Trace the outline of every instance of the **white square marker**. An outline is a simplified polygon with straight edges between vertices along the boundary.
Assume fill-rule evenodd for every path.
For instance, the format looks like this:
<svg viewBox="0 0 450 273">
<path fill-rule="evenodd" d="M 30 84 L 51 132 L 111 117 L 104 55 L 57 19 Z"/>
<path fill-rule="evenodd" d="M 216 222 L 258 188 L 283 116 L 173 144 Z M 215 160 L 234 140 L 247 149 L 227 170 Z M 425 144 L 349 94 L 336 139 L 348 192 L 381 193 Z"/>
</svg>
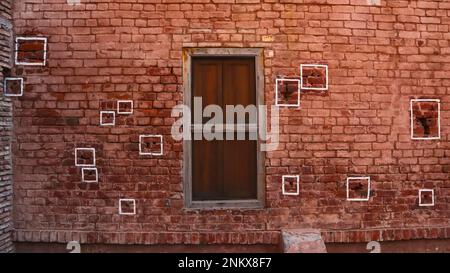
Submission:
<svg viewBox="0 0 450 273">
<path fill-rule="evenodd" d="M 140 135 L 139 140 L 139 154 L 142 155 L 150 155 L 159 156 L 163 155 L 163 136 L 161 135 Z M 145 151 L 144 147 L 143 146 L 143 145 L 147 144 L 146 139 L 150 139 L 148 138 L 159 141 L 158 142 L 159 148 L 159 150 L 155 151 Z M 151 143 L 150 143 L 152 146 L 155 141 L 154 141 Z"/>
<path fill-rule="evenodd" d="M 97 168 L 87 167 L 83 168 L 82 169 L 82 182 L 90 183 L 94 183 L 98 182 L 98 172 Z M 86 177 L 93 175 L 88 173 L 90 172 L 94 172 L 95 178 L 96 179 L 89 179 Z"/>
<path fill-rule="evenodd" d="M 328 65 L 314 64 L 301 64 L 300 67 L 300 73 L 301 89 L 304 90 L 314 90 L 323 91 L 328 90 Z M 304 83 L 305 85 L 303 74 L 304 74 L 302 69 L 306 67 L 319 68 L 324 68 L 325 70 L 325 87 L 315 87 L 305 86 Z"/>
<path fill-rule="evenodd" d="M 346 193 L 347 201 L 369 201 L 370 197 L 371 185 L 371 181 L 370 177 L 348 177 L 346 183 Z M 356 180 L 366 180 L 367 182 L 367 193 L 366 197 L 362 198 L 350 198 L 350 185 L 351 181 L 355 181 Z"/>
<path fill-rule="evenodd" d="M 96 165 L 95 149 L 93 148 L 76 148 L 75 151 L 75 166 L 84 167 L 92 167 Z M 92 163 L 91 164 L 87 164 L 83 162 L 81 164 L 78 160 L 78 155 L 80 155 L 83 153 L 87 153 L 91 154 L 92 160 L 91 159 Z"/>
<path fill-rule="evenodd" d="M 122 115 L 129 114 L 133 114 L 133 100 L 118 100 L 117 103 L 117 113 L 120 114 L 124 114 Z M 126 110 L 129 109 L 128 111 Z M 128 104 L 128 108 L 127 106 Z"/>
<path fill-rule="evenodd" d="M 411 135 L 411 139 L 414 140 L 434 140 L 439 139 L 441 138 L 441 134 L 440 113 L 440 100 L 438 99 L 411 99 L 410 104 L 410 117 Z M 421 102 L 428 103 L 436 103 L 437 105 L 437 109 L 438 113 L 437 114 L 437 135 L 435 136 L 431 136 L 427 137 L 419 136 L 420 137 L 415 136 L 414 127 L 415 122 L 414 115 L 414 104 L 419 103 L 423 103 Z M 428 120 L 424 120 L 424 122 L 428 123 Z"/>
<path fill-rule="evenodd" d="M 119 202 L 119 215 L 135 215 L 136 213 L 136 203 L 135 199 L 120 199 Z M 127 211 L 128 210 L 130 211 Z"/>
<path fill-rule="evenodd" d="M 300 80 L 296 79 L 276 79 L 276 86 L 275 91 L 276 95 L 275 100 L 275 106 L 284 107 L 299 107 L 300 105 L 300 95 L 301 91 L 300 86 Z M 283 82 L 292 82 L 297 83 L 298 88 L 297 89 L 297 101 L 295 104 L 283 103 L 279 103 L 279 90 L 279 84 Z"/>
<path fill-rule="evenodd" d="M 4 79 L 4 86 L 3 84 L 4 95 L 7 96 L 15 97 L 22 96 L 23 94 L 23 78 L 20 78 L 8 77 Z M 18 82 L 20 86 L 19 87 L 19 93 L 11 93 L 10 94 L 8 86 L 13 82 Z"/>
<path fill-rule="evenodd" d="M 434 190 L 432 189 L 419 189 L 419 206 L 433 206 L 435 205 L 435 201 Z M 422 193 L 431 193 L 431 203 L 423 203 Z"/>
<path fill-rule="evenodd" d="M 115 111 L 100 111 L 100 126 L 114 126 L 115 124 Z"/>
<path fill-rule="evenodd" d="M 299 195 L 299 175 L 283 175 L 282 178 L 282 194 L 285 195 Z M 287 191 L 286 187 L 286 183 L 288 183 L 290 182 L 286 180 L 288 179 L 295 179 L 295 188 L 296 188 L 295 192 L 291 192 Z"/>
<path fill-rule="evenodd" d="M 16 37 L 15 52 L 15 64 L 17 65 L 30 66 L 44 66 L 46 65 L 47 57 L 47 38 L 45 37 Z M 42 41 L 43 43 L 43 52 L 42 61 L 40 62 L 35 62 L 19 61 L 19 43 L 22 41 Z"/>
</svg>

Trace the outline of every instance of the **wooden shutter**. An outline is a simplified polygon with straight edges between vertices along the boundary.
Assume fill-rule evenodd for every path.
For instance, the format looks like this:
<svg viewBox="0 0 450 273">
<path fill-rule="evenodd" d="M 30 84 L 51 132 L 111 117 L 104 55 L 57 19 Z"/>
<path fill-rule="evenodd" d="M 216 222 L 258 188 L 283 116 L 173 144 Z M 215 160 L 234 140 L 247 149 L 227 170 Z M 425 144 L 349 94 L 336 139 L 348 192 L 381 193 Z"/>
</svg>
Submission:
<svg viewBox="0 0 450 273">
<path fill-rule="evenodd" d="M 192 197 L 194 201 L 209 200 L 241 200 L 257 198 L 257 140 L 249 140 L 249 133 L 246 133 L 246 140 L 215 140 L 211 141 L 203 140 L 192 140 Z M 254 58 L 193 58 L 192 84 L 193 96 L 203 98 L 203 108 L 210 104 L 216 104 L 222 107 L 224 113 L 227 105 L 256 105 L 255 74 L 255 67 Z M 223 133 L 225 138 L 226 129 Z M 204 118 L 203 123 L 208 120 Z M 224 124 L 226 120 L 224 116 Z"/>
</svg>

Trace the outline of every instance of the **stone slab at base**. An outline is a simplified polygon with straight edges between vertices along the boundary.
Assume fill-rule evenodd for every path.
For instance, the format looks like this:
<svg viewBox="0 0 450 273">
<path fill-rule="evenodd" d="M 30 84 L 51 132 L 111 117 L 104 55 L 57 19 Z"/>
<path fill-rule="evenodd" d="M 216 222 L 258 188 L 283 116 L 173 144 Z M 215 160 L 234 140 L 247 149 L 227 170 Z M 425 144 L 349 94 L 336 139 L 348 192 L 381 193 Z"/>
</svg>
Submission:
<svg viewBox="0 0 450 273">
<path fill-rule="evenodd" d="M 283 253 L 327 253 L 326 247 L 319 230 L 311 229 L 287 229 L 281 231 Z"/>
</svg>

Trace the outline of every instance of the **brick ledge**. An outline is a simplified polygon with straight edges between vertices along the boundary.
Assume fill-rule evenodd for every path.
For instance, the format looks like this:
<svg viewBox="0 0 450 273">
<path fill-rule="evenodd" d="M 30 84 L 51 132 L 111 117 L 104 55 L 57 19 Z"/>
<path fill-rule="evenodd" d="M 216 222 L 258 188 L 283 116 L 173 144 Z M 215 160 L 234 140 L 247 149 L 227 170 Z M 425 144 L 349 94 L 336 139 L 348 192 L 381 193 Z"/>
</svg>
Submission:
<svg viewBox="0 0 450 273">
<path fill-rule="evenodd" d="M 206 244 L 280 244 L 280 231 L 217 232 L 216 231 L 204 232 L 117 232 L 83 231 L 57 230 L 53 231 L 45 230 L 21 230 L 13 231 L 13 240 L 17 242 L 67 243 L 69 241 L 79 241 L 80 243 L 95 244 L 140 244 L 145 245 L 168 244 L 193 244 L 197 245 Z M 371 241 L 393 241 L 423 239 L 448 239 L 450 234 L 450 227 L 413 227 L 411 228 L 395 228 L 379 229 L 357 230 L 322 230 L 321 233 L 323 238 L 326 243 L 359 243 Z"/>
</svg>

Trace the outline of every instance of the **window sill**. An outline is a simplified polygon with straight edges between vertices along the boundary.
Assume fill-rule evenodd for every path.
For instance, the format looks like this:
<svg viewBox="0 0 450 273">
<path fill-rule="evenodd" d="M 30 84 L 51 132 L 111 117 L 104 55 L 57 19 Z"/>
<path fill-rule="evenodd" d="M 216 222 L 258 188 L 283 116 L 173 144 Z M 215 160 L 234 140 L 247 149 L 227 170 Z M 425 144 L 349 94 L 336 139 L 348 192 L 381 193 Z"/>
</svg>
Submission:
<svg viewBox="0 0 450 273">
<path fill-rule="evenodd" d="M 186 209 L 194 209 L 209 210 L 232 209 L 264 209 L 264 204 L 262 201 L 255 199 L 249 200 L 219 200 L 197 201 L 193 201 L 189 203 L 191 204 L 186 204 Z"/>
</svg>

